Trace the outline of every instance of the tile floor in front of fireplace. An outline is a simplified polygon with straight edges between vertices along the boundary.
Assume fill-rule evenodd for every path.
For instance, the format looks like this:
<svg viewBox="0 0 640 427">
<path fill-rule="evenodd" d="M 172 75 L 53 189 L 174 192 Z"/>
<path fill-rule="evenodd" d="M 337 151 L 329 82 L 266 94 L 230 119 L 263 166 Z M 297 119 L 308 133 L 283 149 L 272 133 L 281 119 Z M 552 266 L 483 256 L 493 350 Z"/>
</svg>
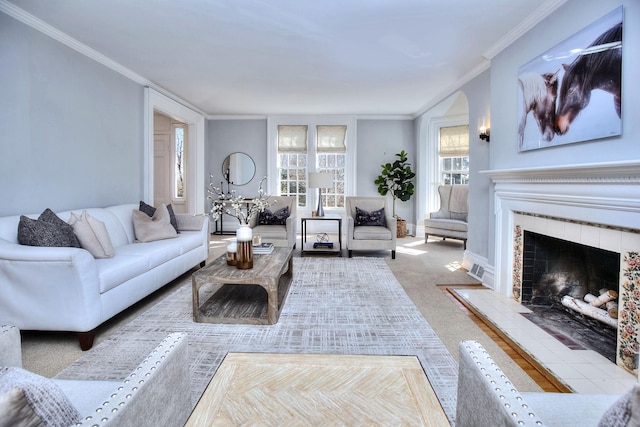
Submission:
<svg viewBox="0 0 640 427">
<path fill-rule="evenodd" d="M 635 376 L 610 361 L 593 350 L 577 350 L 571 349 L 557 339 L 528 320 L 521 313 L 531 312 L 528 308 L 508 298 L 488 289 L 456 289 L 457 295 L 497 327 L 547 369 L 557 378 L 575 392 L 580 393 L 621 394 L 629 390 L 638 380 Z"/>
</svg>

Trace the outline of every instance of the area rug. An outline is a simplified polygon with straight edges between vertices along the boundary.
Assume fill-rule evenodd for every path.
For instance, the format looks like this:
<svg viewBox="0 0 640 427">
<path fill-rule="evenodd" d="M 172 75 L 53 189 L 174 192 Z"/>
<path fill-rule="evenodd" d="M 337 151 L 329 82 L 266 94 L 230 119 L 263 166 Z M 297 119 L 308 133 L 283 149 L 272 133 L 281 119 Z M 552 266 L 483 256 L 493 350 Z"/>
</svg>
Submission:
<svg viewBox="0 0 640 427">
<path fill-rule="evenodd" d="M 171 332 L 187 332 L 189 337 L 190 368 L 193 405 L 197 402 L 227 352 L 339 354 L 372 355 L 413 355 L 417 356 L 449 419 L 453 420 L 455 413 L 458 365 L 395 278 L 384 259 L 363 257 L 349 258 L 294 258 L 294 274 L 289 293 L 277 324 L 273 325 L 242 325 L 193 323 L 191 283 L 190 277 L 173 293 L 123 327 L 60 373 L 57 378 L 118 380 L 125 377 L 161 339 Z"/>
</svg>

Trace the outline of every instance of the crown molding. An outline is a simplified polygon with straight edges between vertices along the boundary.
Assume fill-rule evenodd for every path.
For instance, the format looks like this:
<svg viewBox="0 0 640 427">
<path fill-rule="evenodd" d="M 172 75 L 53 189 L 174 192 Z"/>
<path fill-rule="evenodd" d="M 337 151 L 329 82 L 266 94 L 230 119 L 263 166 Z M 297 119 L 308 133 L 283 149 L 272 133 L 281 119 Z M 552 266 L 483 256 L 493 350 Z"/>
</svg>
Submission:
<svg viewBox="0 0 640 427">
<path fill-rule="evenodd" d="M 0 11 L 34 29 L 44 34 L 102 65 L 143 86 L 149 87 L 188 108 L 200 114 L 205 115 L 200 109 L 174 95 L 151 81 L 84 44 L 65 33 L 57 29 L 6 0 L 0 0 Z"/>
<path fill-rule="evenodd" d="M 568 0 L 548 0 L 511 30 L 495 44 L 493 46 L 483 53 L 483 57 L 490 60 L 532 28 L 548 16 L 565 3 Z"/>
</svg>

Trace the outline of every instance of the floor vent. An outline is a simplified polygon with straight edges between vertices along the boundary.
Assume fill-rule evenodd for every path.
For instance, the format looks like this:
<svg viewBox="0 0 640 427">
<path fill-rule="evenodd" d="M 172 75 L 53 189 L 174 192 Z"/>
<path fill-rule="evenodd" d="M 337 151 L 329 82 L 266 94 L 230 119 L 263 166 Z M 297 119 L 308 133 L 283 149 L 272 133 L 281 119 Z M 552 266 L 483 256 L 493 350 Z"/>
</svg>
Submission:
<svg viewBox="0 0 640 427">
<path fill-rule="evenodd" d="M 478 280 L 482 281 L 482 280 L 484 273 L 484 268 L 475 262 L 469 272 L 469 276 L 470 275 Z"/>
</svg>

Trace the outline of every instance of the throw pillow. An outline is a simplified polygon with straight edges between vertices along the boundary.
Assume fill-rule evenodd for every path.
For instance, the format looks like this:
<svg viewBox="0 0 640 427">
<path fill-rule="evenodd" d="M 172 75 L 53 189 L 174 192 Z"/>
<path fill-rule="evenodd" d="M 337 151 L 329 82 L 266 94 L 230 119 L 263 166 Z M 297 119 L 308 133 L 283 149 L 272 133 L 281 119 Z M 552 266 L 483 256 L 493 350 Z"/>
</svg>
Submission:
<svg viewBox="0 0 640 427">
<path fill-rule="evenodd" d="M 153 241 L 177 237 L 177 233 L 171 224 L 168 210 L 166 206 L 163 205 L 157 208 L 152 218 L 145 213 L 139 210 L 133 210 L 133 224 L 136 240 L 140 242 L 151 242 Z"/>
<path fill-rule="evenodd" d="M 64 427 L 73 425 L 79 421 L 81 416 L 78 411 L 55 383 L 49 379 L 17 367 L 5 367 L 0 369 L 0 424 L 16 426 L 49 426 Z"/>
<path fill-rule="evenodd" d="M 609 408 L 605 411 L 598 424 L 599 427 L 618 427 L 635 426 L 640 425 L 640 385 L 636 384 L 632 389 L 622 396 Z"/>
<path fill-rule="evenodd" d="M 286 206 L 272 213 L 268 208 L 259 213 L 258 225 L 286 225 L 286 220 L 289 216 L 289 208 L 290 207 Z"/>
<path fill-rule="evenodd" d="M 150 205 L 149 205 L 142 201 L 140 201 L 139 210 L 145 213 L 152 218 L 156 211 L 156 208 Z M 178 229 L 177 220 L 173 209 L 171 204 L 167 204 L 166 206 L 169 213 L 170 221 L 171 225 L 175 228 L 176 233 L 181 233 Z"/>
<path fill-rule="evenodd" d="M 32 219 L 24 215 L 20 217 L 18 228 L 18 240 L 20 244 L 32 246 L 55 247 L 80 247 L 78 240 L 74 233 L 73 228 L 49 209 L 47 208 L 42 213 L 37 220 Z"/>
<path fill-rule="evenodd" d="M 384 207 L 381 208 L 381 209 L 370 212 L 361 209 L 357 207 L 356 208 L 355 226 L 381 226 L 386 227 L 386 223 Z"/>
<path fill-rule="evenodd" d="M 111 258 L 116 255 L 105 224 L 88 214 L 85 209 L 79 217 L 75 213 L 71 213 L 71 217 L 69 222 L 78 238 L 81 246 L 92 254 L 96 259 Z"/>
</svg>

